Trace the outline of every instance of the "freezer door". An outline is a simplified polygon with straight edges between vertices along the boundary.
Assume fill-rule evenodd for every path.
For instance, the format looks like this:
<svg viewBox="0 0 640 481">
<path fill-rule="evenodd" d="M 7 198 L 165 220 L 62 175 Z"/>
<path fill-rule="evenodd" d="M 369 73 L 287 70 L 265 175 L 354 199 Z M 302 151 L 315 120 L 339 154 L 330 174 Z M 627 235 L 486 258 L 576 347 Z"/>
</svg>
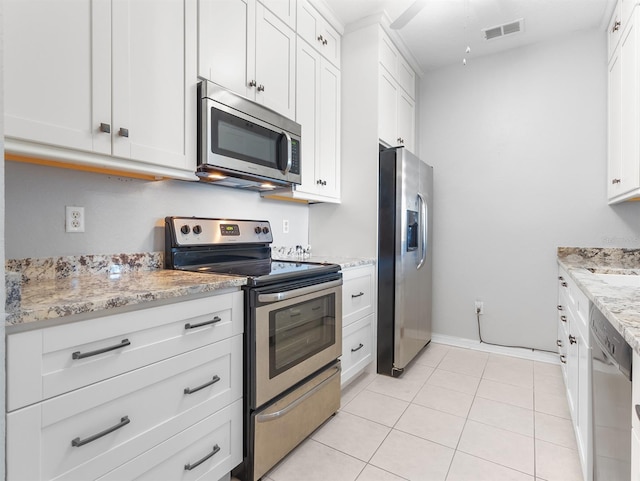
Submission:
<svg viewBox="0 0 640 481">
<path fill-rule="evenodd" d="M 431 339 L 431 319 L 432 261 L 431 250 L 433 169 L 405 149 L 398 149 L 396 177 L 396 239 L 395 266 L 395 294 L 394 369 L 402 370 Z"/>
</svg>

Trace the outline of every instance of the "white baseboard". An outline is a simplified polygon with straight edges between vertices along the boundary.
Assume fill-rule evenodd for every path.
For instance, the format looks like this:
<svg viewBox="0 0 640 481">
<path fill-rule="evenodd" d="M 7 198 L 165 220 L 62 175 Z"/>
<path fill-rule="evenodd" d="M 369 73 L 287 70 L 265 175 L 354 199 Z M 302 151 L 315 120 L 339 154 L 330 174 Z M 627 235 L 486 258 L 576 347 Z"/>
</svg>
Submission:
<svg viewBox="0 0 640 481">
<path fill-rule="evenodd" d="M 492 353 L 507 355 L 520 358 L 555 364 L 559 364 L 559 358 L 558 354 L 531 349 L 502 347 L 478 342 L 480 341 L 433 333 L 432 336 L 432 341 L 436 343 L 442 344 Z"/>
</svg>

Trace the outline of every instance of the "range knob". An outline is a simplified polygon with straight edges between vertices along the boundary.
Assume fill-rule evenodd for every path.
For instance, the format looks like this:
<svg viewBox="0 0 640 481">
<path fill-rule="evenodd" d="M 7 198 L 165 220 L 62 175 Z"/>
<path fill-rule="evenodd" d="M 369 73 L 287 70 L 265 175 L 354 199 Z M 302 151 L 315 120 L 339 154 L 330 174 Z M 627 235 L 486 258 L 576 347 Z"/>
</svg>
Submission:
<svg viewBox="0 0 640 481">
<path fill-rule="evenodd" d="M 186 225 L 181 226 L 180 230 L 182 234 L 186 235 L 189 234 L 190 230 L 191 230 L 189 226 L 185 224 Z"/>
<path fill-rule="evenodd" d="M 202 227 L 199 225 L 197 225 L 193 227 L 193 233 L 197 235 L 202 233 Z"/>
<path fill-rule="evenodd" d="M 263 227 L 262 229 L 262 233 L 267 234 L 268 234 L 270 230 L 269 229 L 268 227 Z"/>
<path fill-rule="evenodd" d="M 261 227 L 257 226 L 256 226 L 254 230 L 256 234 L 260 234 L 262 231 Z"/>
</svg>

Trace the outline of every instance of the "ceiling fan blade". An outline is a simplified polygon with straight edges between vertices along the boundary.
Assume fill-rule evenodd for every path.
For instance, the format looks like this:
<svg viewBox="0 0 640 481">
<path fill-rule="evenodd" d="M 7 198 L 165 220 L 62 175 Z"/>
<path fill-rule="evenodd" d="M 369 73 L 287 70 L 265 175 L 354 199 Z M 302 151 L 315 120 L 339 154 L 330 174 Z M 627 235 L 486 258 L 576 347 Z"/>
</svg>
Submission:
<svg viewBox="0 0 640 481">
<path fill-rule="evenodd" d="M 415 0 L 415 2 L 411 5 L 389 25 L 391 29 L 399 29 L 403 28 L 406 24 L 426 6 L 427 0 Z"/>
</svg>

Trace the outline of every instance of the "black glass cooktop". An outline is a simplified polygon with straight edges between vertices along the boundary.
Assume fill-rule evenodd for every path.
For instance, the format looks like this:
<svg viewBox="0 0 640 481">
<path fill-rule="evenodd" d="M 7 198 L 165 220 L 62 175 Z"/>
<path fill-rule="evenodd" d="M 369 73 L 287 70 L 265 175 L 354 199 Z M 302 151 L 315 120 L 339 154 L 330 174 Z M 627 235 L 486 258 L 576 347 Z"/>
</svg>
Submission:
<svg viewBox="0 0 640 481">
<path fill-rule="evenodd" d="M 213 264 L 197 266 L 191 266 L 187 270 L 197 272 L 226 274 L 244 276 L 248 278 L 247 284 L 253 286 L 264 285 L 272 283 L 311 277 L 329 273 L 338 272 L 341 266 L 334 264 L 264 259 L 249 261 L 245 260 L 241 262 L 224 262 Z"/>
</svg>

